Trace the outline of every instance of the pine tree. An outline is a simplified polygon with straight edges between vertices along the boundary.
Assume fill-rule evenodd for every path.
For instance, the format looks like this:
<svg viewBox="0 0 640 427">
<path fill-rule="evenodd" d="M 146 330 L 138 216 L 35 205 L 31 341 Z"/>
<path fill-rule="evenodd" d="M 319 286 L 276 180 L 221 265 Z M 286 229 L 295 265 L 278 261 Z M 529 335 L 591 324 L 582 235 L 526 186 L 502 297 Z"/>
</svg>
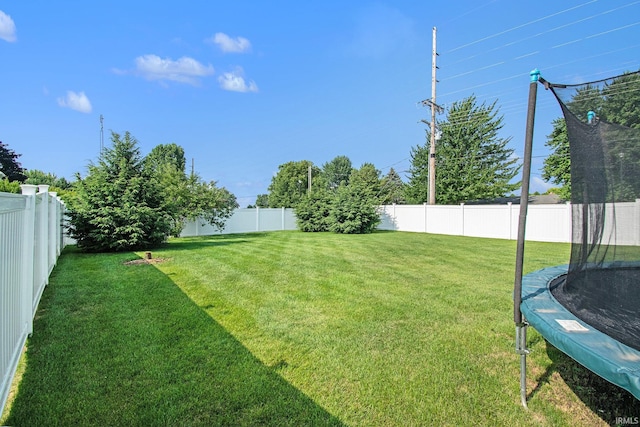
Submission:
<svg viewBox="0 0 640 427">
<path fill-rule="evenodd" d="M 405 185 L 401 178 L 395 170 L 392 167 L 387 174 L 382 180 L 381 185 L 381 204 L 387 205 L 392 204 L 406 204 L 405 195 Z"/>
<path fill-rule="evenodd" d="M 517 159 L 513 156 L 514 150 L 506 147 L 511 138 L 501 138 L 498 134 L 503 125 L 503 117 L 498 115 L 495 102 L 489 105 L 484 104 L 478 105 L 475 97 L 471 96 L 453 104 L 449 110 L 446 120 L 439 124 L 440 135 L 436 152 L 436 203 L 441 204 L 456 204 L 467 201 L 491 199 L 507 195 L 519 187 L 519 183 L 510 183 L 518 172 Z M 422 203 L 428 201 L 428 170 L 429 148 L 426 144 L 411 149 L 412 164 L 407 192 L 408 199 L 413 203 Z"/>
<path fill-rule="evenodd" d="M 156 179 L 152 178 L 145 170 L 136 139 L 126 131 L 123 138 L 118 134 L 112 132 L 113 147 L 104 149 L 99 158 L 97 164 L 89 164 L 89 175 L 82 180 L 78 174 L 74 196 L 70 201 L 70 235 L 77 240 L 79 248 L 91 252 L 118 251 L 144 249 L 155 246 L 165 241 L 169 234 L 171 224 L 169 215 L 163 210 L 164 202 L 163 195 Z"/>
</svg>

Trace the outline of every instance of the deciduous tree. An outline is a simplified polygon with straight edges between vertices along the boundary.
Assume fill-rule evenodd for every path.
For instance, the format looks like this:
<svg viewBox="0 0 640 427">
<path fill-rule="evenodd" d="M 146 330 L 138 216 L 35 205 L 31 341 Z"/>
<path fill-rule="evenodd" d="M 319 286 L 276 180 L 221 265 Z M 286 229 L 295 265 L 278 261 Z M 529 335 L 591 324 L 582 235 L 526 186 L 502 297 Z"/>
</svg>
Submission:
<svg viewBox="0 0 640 427">
<path fill-rule="evenodd" d="M 639 73 L 622 76 L 614 79 L 601 87 L 591 84 L 579 89 L 571 95 L 571 99 L 563 100 L 574 115 L 586 121 L 587 111 L 593 111 L 598 119 L 632 128 L 640 129 L 640 77 Z M 567 135 L 566 124 L 563 118 L 558 118 L 553 121 L 553 131 L 547 138 L 545 145 L 551 149 L 551 154 L 544 160 L 543 171 L 543 179 L 560 185 L 559 195 L 566 200 L 571 200 L 571 162 L 569 152 L 569 141 Z"/>
<path fill-rule="evenodd" d="M 330 190 L 335 190 L 342 184 L 348 185 L 353 168 L 351 160 L 346 156 L 338 156 L 323 165 L 321 173 L 325 183 Z"/>
<path fill-rule="evenodd" d="M 269 192 L 269 207 L 276 208 L 284 207 L 289 208 L 295 207 L 305 195 L 308 190 L 308 176 L 309 167 L 312 167 L 312 176 L 317 176 L 320 171 L 311 161 L 304 160 L 302 161 L 293 161 L 285 163 L 279 166 L 278 172 L 272 179 L 271 183 L 268 188 Z"/>
<path fill-rule="evenodd" d="M 159 183 L 164 199 L 164 209 L 169 215 L 171 219 L 171 234 L 175 236 L 179 235 L 183 229 L 186 222 L 201 218 L 220 230 L 224 228 L 226 221 L 238 206 L 235 196 L 224 188 L 218 187 L 215 181 L 205 182 L 194 172 L 187 176 L 185 172 L 186 161 L 183 148 L 173 142 L 172 144 L 161 144 L 153 148 L 144 161 L 145 171 Z"/>
<path fill-rule="evenodd" d="M 18 158 L 22 155 L 17 154 L 4 143 L 0 140 L 0 171 L 4 174 L 8 181 L 16 181 L 23 183 L 27 178 L 21 165 L 18 161 Z"/>
</svg>

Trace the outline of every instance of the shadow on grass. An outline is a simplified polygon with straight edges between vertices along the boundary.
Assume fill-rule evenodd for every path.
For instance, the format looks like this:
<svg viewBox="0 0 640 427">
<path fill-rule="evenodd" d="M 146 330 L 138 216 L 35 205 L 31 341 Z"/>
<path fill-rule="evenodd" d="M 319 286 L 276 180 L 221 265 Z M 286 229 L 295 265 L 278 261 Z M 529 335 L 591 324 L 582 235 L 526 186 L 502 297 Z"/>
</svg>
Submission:
<svg viewBox="0 0 640 427">
<path fill-rule="evenodd" d="M 340 421 L 278 375 L 278 367 L 265 366 L 219 324 L 197 306 L 167 277 L 151 265 L 126 266 L 123 262 L 131 258 L 131 253 L 85 256 L 71 250 L 62 256 L 43 295 L 26 355 L 26 369 L 6 423 L 15 426 L 62 425 L 318 425 L 343 425 Z"/>
<path fill-rule="evenodd" d="M 558 373 L 579 399 L 604 421 L 612 425 L 616 424 L 616 417 L 640 417 L 640 402 L 632 394 L 600 377 L 578 363 L 551 344 L 545 340 L 547 354 L 552 362 L 545 372 L 537 379 L 537 387 L 530 393 L 530 397 L 536 394 L 542 385 L 549 382 L 554 372 Z"/>
</svg>

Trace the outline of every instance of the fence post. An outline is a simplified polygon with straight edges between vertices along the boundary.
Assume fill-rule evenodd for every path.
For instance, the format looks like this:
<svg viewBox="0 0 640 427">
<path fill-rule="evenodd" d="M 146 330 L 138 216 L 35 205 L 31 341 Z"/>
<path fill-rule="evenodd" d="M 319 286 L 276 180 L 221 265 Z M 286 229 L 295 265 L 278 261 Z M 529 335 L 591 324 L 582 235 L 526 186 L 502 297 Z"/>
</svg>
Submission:
<svg viewBox="0 0 640 427">
<path fill-rule="evenodd" d="M 507 203 L 508 207 L 508 214 L 509 218 L 508 222 L 509 226 L 508 238 L 509 240 L 513 240 L 512 231 L 512 202 L 509 202 Z"/>
<path fill-rule="evenodd" d="M 48 191 L 49 185 L 38 185 L 38 194 L 42 194 L 41 207 L 41 211 L 39 229 L 37 232 L 39 233 L 40 249 L 39 257 L 41 270 L 41 275 L 44 279 L 44 285 L 48 284 L 49 246 L 48 242 L 49 238 L 49 196 Z"/>
<path fill-rule="evenodd" d="M 33 318 L 32 307 L 33 293 L 35 249 L 35 225 L 36 217 L 35 213 L 36 205 L 36 197 L 37 185 L 21 184 L 21 193 L 26 196 L 26 204 L 24 214 L 24 220 L 22 250 L 22 282 L 20 286 L 21 290 L 21 309 L 22 317 L 21 321 L 27 324 L 27 332 L 30 336 L 33 332 Z"/>
<path fill-rule="evenodd" d="M 460 203 L 461 213 L 461 235 L 464 236 L 465 236 L 465 226 L 464 228 L 465 220 L 464 203 Z"/>
<path fill-rule="evenodd" d="M 255 228 L 255 231 L 260 231 L 260 208 L 256 206 Z"/>
<path fill-rule="evenodd" d="M 426 234 L 427 230 L 427 212 L 428 210 L 427 203 L 423 203 L 423 208 L 424 226 L 424 231 Z"/>
<path fill-rule="evenodd" d="M 56 221 L 57 217 L 56 200 L 56 193 L 54 192 L 48 193 L 48 239 L 47 237 L 48 244 L 47 277 L 49 276 L 55 266 L 57 257 L 56 248 L 56 240 L 57 228 Z"/>
</svg>

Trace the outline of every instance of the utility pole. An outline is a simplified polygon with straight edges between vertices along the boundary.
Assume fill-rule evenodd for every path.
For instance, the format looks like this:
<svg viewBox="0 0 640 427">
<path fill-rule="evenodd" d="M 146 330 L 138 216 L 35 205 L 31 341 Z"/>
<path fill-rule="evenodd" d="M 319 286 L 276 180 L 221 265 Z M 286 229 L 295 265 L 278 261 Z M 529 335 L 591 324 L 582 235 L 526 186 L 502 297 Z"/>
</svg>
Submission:
<svg viewBox="0 0 640 427">
<path fill-rule="evenodd" d="M 431 110 L 430 137 L 429 166 L 428 172 L 429 174 L 429 186 L 428 195 L 429 197 L 428 204 L 435 205 L 436 201 L 436 185 L 436 158 L 435 154 L 436 150 L 436 113 L 441 113 L 445 110 L 436 103 L 436 82 L 437 84 L 436 73 L 437 67 L 436 62 L 438 54 L 436 48 L 436 27 L 433 27 L 432 34 L 432 83 L 431 87 L 432 91 L 431 99 L 422 101 L 422 105 L 428 105 Z"/>
<path fill-rule="evenodd" d="M 312 167 L 310 164 L 308 167 L 308 195 L 312 194 L 311 193 L 312 177 Z"/>
</svg>

